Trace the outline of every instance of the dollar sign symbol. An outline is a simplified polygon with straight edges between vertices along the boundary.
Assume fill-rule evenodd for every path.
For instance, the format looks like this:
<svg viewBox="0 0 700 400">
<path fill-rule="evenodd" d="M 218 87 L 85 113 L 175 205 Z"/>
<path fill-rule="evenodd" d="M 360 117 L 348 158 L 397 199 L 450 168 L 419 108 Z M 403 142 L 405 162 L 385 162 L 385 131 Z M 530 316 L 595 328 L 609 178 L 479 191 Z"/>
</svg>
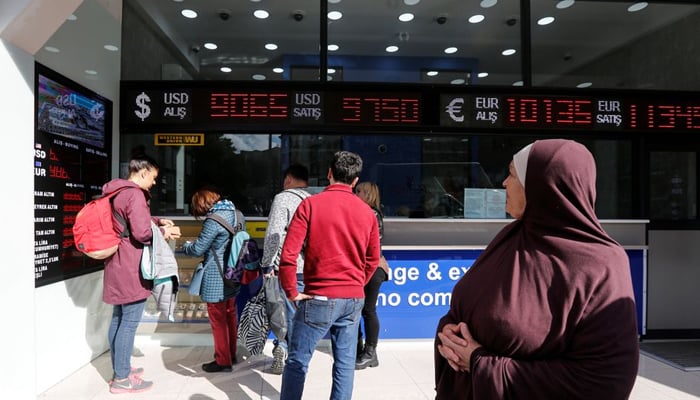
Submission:
<svg viewBox="0 0 700 400">
<path fill-rule="evenodd" d="M 144 92 L 143 92 L 136 97 L 136 104 L 139 108 L 139 110 L 135 110 L 135 115 L 143 121 L 149 116 L 151 111 L 149 106 L 146 103 L 151 101 L 149 96 Z"/>
</svg>

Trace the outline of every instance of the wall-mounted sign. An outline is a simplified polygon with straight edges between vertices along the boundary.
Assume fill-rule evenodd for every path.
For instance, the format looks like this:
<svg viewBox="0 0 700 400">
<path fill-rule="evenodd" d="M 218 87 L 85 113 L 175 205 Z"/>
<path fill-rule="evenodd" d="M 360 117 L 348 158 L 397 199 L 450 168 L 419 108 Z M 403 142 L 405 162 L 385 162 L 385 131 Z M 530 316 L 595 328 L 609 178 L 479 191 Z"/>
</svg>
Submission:
<svg viewBox="0 0 700 400">
<path fill-rule="evenodd" d="M 204 133 L 156 133 L 154 136 L 154 145 L 159 146 L 204 146 Z"/>
</svg>

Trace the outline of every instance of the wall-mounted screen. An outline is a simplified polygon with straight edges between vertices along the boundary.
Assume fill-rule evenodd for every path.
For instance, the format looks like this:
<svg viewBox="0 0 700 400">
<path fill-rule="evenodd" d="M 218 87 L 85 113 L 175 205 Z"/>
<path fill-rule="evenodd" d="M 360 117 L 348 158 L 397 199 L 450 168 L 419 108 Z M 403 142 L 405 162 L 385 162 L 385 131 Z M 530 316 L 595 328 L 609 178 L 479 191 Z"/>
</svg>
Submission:
<svg viewBox="0 0 700 400">
<path fill-rule="evenodd" d="M 85 257 L 75 249 L 72 234 L 72 226 L 77 212 L 93 197 L 101 194 L 101 186 L 110 179 L 111 148 L 112 102 L 85 87 L 40 64 L 35 65 L 35 103 L 36 109 L 34 157 L 35 259 L 35 285 L 38 287 L 102 269 L 103 263 Z"/>
</svg>

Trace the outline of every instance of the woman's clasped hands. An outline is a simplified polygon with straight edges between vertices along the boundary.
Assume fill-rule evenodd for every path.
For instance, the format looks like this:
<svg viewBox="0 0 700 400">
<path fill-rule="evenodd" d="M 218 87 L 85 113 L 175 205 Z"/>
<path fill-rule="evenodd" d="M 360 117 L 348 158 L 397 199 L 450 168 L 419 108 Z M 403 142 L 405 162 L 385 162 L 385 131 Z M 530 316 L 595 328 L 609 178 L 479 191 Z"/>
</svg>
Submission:
<svg viewBox="0 0 700 400">
<path fill-rule="evenodd" d="M 482 346 L 472 338 L 472 336 L 465 322 L 461 322 L 457 324 L 450 323 L 445 325 L 437 335 L 440 341 L 438 345 L 438 351 L 447 361 L 451 368 L 459 372 L 470 372 L 470 361 L 473 351 Z"/>
</svg>

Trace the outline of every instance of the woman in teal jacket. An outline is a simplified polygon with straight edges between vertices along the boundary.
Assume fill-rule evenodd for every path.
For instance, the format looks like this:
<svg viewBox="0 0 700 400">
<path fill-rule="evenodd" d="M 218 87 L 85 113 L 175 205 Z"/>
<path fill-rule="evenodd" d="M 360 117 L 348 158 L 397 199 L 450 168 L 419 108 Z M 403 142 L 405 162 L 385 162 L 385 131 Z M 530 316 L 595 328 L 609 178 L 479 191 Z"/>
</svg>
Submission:
<svg viewBox="0 0 700 400">
<path fill-rule="evenodd" d="M 225 287 L 219 265 L 223 267 L 225 254 L 229 247 L 231 235 L 223 226 L 214 220 L 206 217 L 214 213 L 222 217 L 233 226 L 244 221 L 236 221 L 236 210 L 234 205 L 231 201 L 223 199 L 216 189 L 206 188 L 198 191 L 192 196 L 191 205 L 191 214 L 198 219 L 205 217 L 200 234 L 195 241 L 184 243 L 183 248 L 185 254 L 189 256 L 203 257 L 204 271 L 200 293 L 201 299 L 206 302 L 214 340 L 215 360 L 211 362 L 203 364 L 202 369 L 207 372 L 230 372 L 235 359 L 237 336 L 237 313 L 235 300 L 238 290 L 230 287 Z M 218 266 L 214 256 L 214 252 L 218 260 Z"/>
</svg>

